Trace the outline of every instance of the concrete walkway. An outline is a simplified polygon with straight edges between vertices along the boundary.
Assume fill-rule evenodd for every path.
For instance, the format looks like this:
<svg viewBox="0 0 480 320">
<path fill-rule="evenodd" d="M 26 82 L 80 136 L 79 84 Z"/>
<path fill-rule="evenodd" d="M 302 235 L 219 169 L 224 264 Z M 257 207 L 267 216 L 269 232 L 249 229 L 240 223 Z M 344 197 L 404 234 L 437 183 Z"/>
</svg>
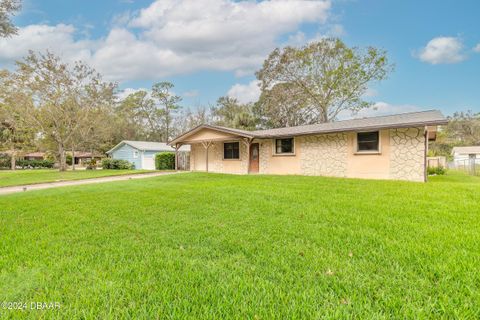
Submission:
<svg viewBox="0 0 480 320">
<path fill-rule="evenodd" d="M 94 178 L 79 180 L 63 181 L 43 183 L 18 186 L 0 187 L 0 195 L 4 195 L 14 193 L 53 188 L 58 187 L 70 186 L 101 183 L 106 182 L 121 181 L 154 177 L 158 176 L 174 174 L 179 172 L 155 172 L 152 173 L 124 175 L 104 177 Z"/>
</svg>

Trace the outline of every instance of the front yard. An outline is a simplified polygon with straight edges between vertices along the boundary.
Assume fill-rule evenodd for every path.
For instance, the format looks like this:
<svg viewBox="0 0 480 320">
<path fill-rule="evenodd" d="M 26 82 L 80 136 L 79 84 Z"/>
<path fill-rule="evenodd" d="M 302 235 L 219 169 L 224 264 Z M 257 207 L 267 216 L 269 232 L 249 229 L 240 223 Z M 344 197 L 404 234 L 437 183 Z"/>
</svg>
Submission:
<svg viewBox="0 0 480 320">
<path fill-rule="evenodd" d="M 0 187 L 33 184 L 48 182 L 75 180 L 121 175 L 151 172 L 151 171 L 146 170 L 78 170 L 72 171 L 72 170 L 61 172 L 55 169 L 33 169 L 31 170 L 17 170 L 13 171 L 9 170 L 0 170 Z"/>
<path fill-rule="evenodd" d="M 246 176 L 188 173 L 140 180 L 35 191 L 0 197 L 0 302 L 60 302 L 60 309 L 19 311 L 0 309 L 0 316 L 15 316 L 75 319 L 108 318 L 154 319 L 159 318 L 223 319 L 358 318 L 480 318 L 480 282 L 480 178 L 455 174 L 433 177 L 428 184 L 403 182 L 357 180 L 295 176 Z"/>
</svg>

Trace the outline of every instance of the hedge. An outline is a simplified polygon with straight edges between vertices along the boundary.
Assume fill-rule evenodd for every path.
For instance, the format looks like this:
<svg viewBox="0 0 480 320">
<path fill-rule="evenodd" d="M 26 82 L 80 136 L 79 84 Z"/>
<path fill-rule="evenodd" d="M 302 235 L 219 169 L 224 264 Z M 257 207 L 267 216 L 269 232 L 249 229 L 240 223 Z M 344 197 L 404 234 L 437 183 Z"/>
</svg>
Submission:
<svg viewBox="0 0 480 320">
<path fill-rule="evenodd" d="M 54 166 L 54 161 L 50 160 L 29 160 L 20 159 L 16 160 L 16 165 L 17 167 L 21 167 L 22 169 L 29 168 L 53 168 Z"/>
<path fill-rule="evenodd" d="M 163 153 L 156 154 L 155 157 L 155 166 L 157 170 L 171 170 L 175 169 L 175 153 L 171 152 L 161 152 Z"/>
<path fill-rule="evenodd" d="M 113 159 L 109 158 L 104 158 L 106 159 L 102 159 L 102 168 L 105 169 L 112 169 L 116 170 L 125 169 L 133 169 L 135 168 L 134 164 L 126 160 Z"/>
<path fill-rule="evenodd" d="M 446 174 L 446 169 L 440 166 L 436 167 L 428 167 L 427 170 L 428 175 L 442 175 Z"/>
</svg>

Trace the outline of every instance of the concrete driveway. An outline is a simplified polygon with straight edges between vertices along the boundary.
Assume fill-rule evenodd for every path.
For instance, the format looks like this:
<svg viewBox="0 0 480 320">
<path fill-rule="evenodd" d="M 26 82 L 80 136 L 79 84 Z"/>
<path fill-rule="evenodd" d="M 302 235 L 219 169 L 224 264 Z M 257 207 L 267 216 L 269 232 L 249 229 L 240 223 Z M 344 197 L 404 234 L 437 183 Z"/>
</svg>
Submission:
<svg viewBox="0 0 480 320">
<path fill-rule="evenodd" d="M 106 177 L 93 178 L 80 180 L 64 181 L 52 182 L 18 186 L 0 187 L 0 195 L 4 195 L 13 193 L 24 192 L 35 190 L 39 190 L 60 187 L 80 185 L 100 183 L 107 182 L 118 181 L 122 181 L 126 180 L 147 178 L 165 175 L 176 174 L 180 172 L 155 172 L 153 173 L 137 174 Z"/>
</svg>

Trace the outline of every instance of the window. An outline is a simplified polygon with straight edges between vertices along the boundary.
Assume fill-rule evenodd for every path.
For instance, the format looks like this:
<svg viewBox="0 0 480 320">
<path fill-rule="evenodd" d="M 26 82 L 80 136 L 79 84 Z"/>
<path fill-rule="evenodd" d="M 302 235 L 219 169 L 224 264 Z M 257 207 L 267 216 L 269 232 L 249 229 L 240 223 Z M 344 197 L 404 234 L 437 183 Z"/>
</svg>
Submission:
<svg viewBox="0 0 480 320">
<path fill-rule="evenodd" d="M 379 151 L 379 134 L 378 130 L 373 132 L 361 132 L 357 133 L 357 151 L 360 152 L 370 152 Z"/>
<path fill-rule="evenodd" d="M 134 151 L 133 154 L 133 158 L 138 158 L 138 151 Z"/>
<path fill-rule="evenodd" d="M 239 152 L 239 142 L 233 142 L 229 143 L 224 143 L 224 159 L 240 159 Z"/>
<path fill-rule="evenodd" d="M 294 152 L 294 138 L 284 138 L 280 139 L 275 139 L 275 154 L 293 154 Z"/>
</svg>

